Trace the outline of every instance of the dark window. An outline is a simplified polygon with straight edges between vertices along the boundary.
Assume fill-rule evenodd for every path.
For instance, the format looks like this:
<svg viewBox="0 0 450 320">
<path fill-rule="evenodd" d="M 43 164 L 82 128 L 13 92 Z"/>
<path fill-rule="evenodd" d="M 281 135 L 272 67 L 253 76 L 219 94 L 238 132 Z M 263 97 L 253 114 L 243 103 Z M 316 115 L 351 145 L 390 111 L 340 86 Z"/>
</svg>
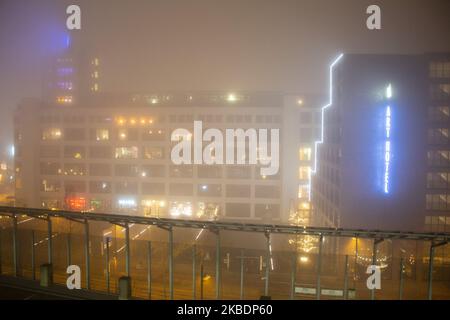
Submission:
<svg viewBox="0 0 450 320">
<path fill-rule="evenodd" d="M 169 187 L 169 193 L 170 195 L 179 196 L 192 196 L 193 194 L 193 185 L 191 184 L 170 184 Z"/>
<path fill-rule="evenodd" d="M 96 163 L 94 164 L 90 164 L 89 167 L 89 175 L 92 176 L 111 176 L 111 166 L 108 164 L 100 163 Z"/>
<path fill-rule="evenodd" d="M 280 209 L 278 204 L 256 204 L 255 207 L 255 217 L 262 218 L 277 218 L 279 217 Z"/>
<path fill-rule="evenodd" d="M 250 196 L 250 185 L 227 185 L 226 188 L 226 196 L 229 197 L 238 197 L 249 198 Z"/>
<path fill-rule="evenodd" d="M 165 187 L 164 183 L 142 183 L 142 194 L 145 195 L 161 195 L 165 194 Z"/>
<path fill-rule="evenodd" d="M 250 217 L 250 204 L 246 203 L 226 203 L 226 216 L 228 217 L 232 217 L 241 218 Z"/>
</svg>

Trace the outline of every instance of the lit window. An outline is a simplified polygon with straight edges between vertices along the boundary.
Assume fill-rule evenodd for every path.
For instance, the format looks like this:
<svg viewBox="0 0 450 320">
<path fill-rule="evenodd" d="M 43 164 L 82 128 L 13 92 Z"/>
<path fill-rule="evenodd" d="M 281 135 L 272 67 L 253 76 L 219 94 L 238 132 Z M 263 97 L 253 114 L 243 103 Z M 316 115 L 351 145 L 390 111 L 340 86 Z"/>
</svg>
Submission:
<svg viewBox="0 0 450 320">
<path fill-rule="evenodd" d="M 95 199 L 91 199 L 90 202 L 90 211 L 103 210 L 109 210 L 110 208 L 109 202 L 105 200 Z"/>
<path fill-rule="evenodd" d="M 130 128 L 124 129 L 126 128 L 120 128 L 117 132 L 117 136 L 118 140 L 123 141 L 134 141 L 138 140 L 139 134 L 139 132 L 137 128 Z M 136 123 L 136 121 L 137 120 L 133 119 L 128 122 L 131 124 Z"/>
<path fill-rule="evenodd" d="M 73 88 L 73 84 L 74 83 L 70 82 L 61 81 L 57 83 L 58 88 L 65 90 L 72 90 Z"/>
<path fill-rule="evenodd" d="M 216 203 L 211 203 L 199 202 L 198 204 L 197 213 L 197 217 L 200 218 L 211 220 L 213 220 L 217 218 L 220 212 L 220 205 Z"/>
<path fill-rule="evenodd" d="M 111 184 L 110 182 L 102 181 L 90 181 L 89 184 L 89 192 L 92 193 L 102 193 L 107 194 L 105 193 L 110 193 L 112 188 L 111 189 Z"/>
<path fill-rule="evenodd" d="M 60 182 L 58 181 L 56 181 L 42 180 L 42 186 L 41 190 L 45 192 L 58 192 L 60 189 Z"/>
<path fill-rule="evenodd" d="M 300 167 L 299 168 L 299 179 L 302 180 L 309 180 L 310 176 L 310 174 L 311 168 L 308 166 L 302 166 Z"/>
<path fill-rule="evenodd" d="M 43 208 L 52 209 L 61 209 L 61 208 L 59 200 L 53 199 L 44 199 L 41 204 Z"/>
<path fill-rule="evenodd" d="M 64 149 L 64 157 L 66 158 L 83 159 L 85 156 L 85 148 L 80 146 L 65 146 Z"/>
<path fill-rule="evenodd" d="M 172 134 L 171 139 L 173 141 L 191 141 L 192 137 L 192 135 L 191 133 L 185 134 L 175 133 L 177 134 Z"/>
<path fill-rule="evenodd" d="M 67 197 L 65 200 L 67 208 L 67 209 L 77 211 L 81 211 L 85 209 L 86 207 L 86 199 L 83 197 Z"/>
<path fill-rule="evenodd" d="M 298 194 L 298 198 L 301 199 L 305 198 L 309 198 L 309 185 L 299 185 Z"/>
<path fill-rule="evenodd" d="M 115 150 L 115 158 L 118 159 L 136 159 L 138 156 L 138 148 L 134 146 L 132 147 L 117 147 Z"/>
<path fill-rule="evenodd" d="M 58 68 L 57 73 L 59 74 L 57 75 L 63 76 L 68 75 L 73 73 L 73 68 L 69 67 L 61 67 L 63 68 Z"/>
<path fill-rule="evenodd" d="M 309 147 L 299 148 L 299 160 L 302 161 L 310 161 L 311 159 L 311 148 Z"/>
<path fill-rule="evenodd" d="M 197 189 L 198 195 L 198 196 L 205 197 L 220 197 L 222 194 L 222 189 L 220 184 L 200 184 Z"/>
<path fill-rule="evenodd" d="M 86 169 L 85 164 L 79 163 L 67 163 L 65 164 L 64 165 L 64 175 L 75 176 L 82 176 L 86 174 Z"/>
<path fill-rule="evenodd" d="M 163 200 L 147 199 L 149 200 L 142 200 L 141 203 L 142 209 L 145 216 L 154 216 L 158 217 L 162 215 L 165 215 L 166 211 L 166 202 Z"/>
<path fill-rule="evenodd" d="M 60 129 L 56 128 L 50 128 L 48 129 L 44 129 L 42 133 L 42 140 L 58 140 L 61 138 L 62 134 Z"/>
<path fill-rule="evenodd" d="M 119 208 L 122 209 L 136 209 L 137 205 L 136 200 L 133 198 L 119 198 L 117 202 Z"/>
<path fill-rule="evenodd" d="M 147 97 L 146 99 L 148 103 L 153 104 L 157 104 L 159 102 L 159 98 L 157 96 L 153 96 L 151 97 Z"/>
<path fill-rule="evenodd" d="M 154 129 L 150 130 L 147 130 L 142 133 L 142 139 L 145 141 L 164 141 L 165 139 L 165 133 L 163 130 L 159 129 Z"/>
<path fill-rule="evenodd" d="M 72 103 L 73 99 L 73 97 L 71 96 L 59 96 L 56 98 L 56 102 L 60 104 L 65 104 Z"/>
<path fill-rule="evenodd" d="M 434 62 L 431 62 L 429 66 L 429 76 L 432 78 L 450 78 L 450 62 L 438 61 Z"/>
<path fill-rule="evenodd" d="M 179 202 L 175 201 L 170 203 L 170 207 L 169 211 L 171 216 L 174 217 L 181 217 L 179 216 L 191 217 L 192 215 L 192 206 L 191 202 Z"/>
<path fill-rule="evenodd" d="M 109 130 L 107 129 L 97 129 L 96 132 L 96 140 L 99 141 L 109 140 Z"/>
<path fill-rule="evenodd" d="M 299 210 L 309 210 L 310 208 L 310 202 L 306 201 L 303 201 L 299 203 Z"/>
<path fill-rule="evenodd" d="M 161 147 L 145 147 L 143 157 L 144 155 L 144 159 L 162 159 L 164 156 L 164 149 Z"/>
<path fill-rule="evenodd" d="M 127 138 L 127 133 L 126 129 L 120 129 L 118 135 L 119 140 L 126 140 Z"/>
</svg>

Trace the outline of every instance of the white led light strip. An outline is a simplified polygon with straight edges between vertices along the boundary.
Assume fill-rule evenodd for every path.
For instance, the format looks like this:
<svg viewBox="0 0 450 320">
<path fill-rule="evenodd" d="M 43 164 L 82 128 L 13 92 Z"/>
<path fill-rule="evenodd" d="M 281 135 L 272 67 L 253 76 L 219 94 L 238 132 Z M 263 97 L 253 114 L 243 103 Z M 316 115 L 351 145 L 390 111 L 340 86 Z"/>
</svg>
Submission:
<svg viewBox="0 0 450 320">
<path fill-rule="evenodd" d="M 308 194 L 309 192 L 309 201 L 311 201 L 311 189 L 312 175 L 317 173 L 317 155 L 318 145 L 323 143 L 324 135 L 324 114 L 325 110 L 332 105 L 333 101 L 333 70 L 336 64 L 343 58 L 344 54 L 342 53 L 333 61 L 329 68 L 329 103 L 322 107 L 321 112 L 321 137 L 319 141 L 315 141 L 314 146 L 314 166 L 311 171 L 311 175 L 309 181 Z"/>
</svg>

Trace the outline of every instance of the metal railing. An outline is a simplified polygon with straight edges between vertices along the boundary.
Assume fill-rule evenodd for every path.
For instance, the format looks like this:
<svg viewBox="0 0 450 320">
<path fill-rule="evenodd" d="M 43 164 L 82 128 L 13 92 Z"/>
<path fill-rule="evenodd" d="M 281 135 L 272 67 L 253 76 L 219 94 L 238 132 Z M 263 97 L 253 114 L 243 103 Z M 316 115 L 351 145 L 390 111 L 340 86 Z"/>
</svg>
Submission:
<svg viewBox="0 0 450 320">
<path fill-rule="evenodd" d="M 66 262 L 56 264 L 66 266 L 73 264 L 73 253 L 84 253 L 84 287 L 91 291 L 93 282 L 103 283 L 96 286 L 96 290 L 111 292 L 111 247 L 113 239 L 104 235 L 102 231 L 111 226 L 119 226 L 123 232 L 114 238 L 115 244 L 124 241 L 123 246 L 113 252 L 116 265 L 124 262 L 124 275 L 128 277 L 136 274 L 135 292 L 141 292 L 142 284 L 147 285 L 145 296 L 151 299 L 155 276 L 152 272 L 152 267 L 161 273 L 161 287 L 163 298 L 175 299 L 175 281 L 180 284 L 188 294 L 181 297 L 189 299 L 197 297 L 197 288 L 199 283 L 202 299 L 207 289 L 216 300 L 227 297 L 244 299 L 244 275 L 250 279 L 246 272 L 244 262 L 250 265 L 259 257 L 259 268 L 263 286 L 259 288 L 258 277 L 253 280 L 261 295 L 270 296 L 271 276 L 276 277 L 272 282 L 274 292 L 286 289 L 287 295 L 280 293 L 279 297 L 294 299 L 300 294 L 321 299 L 326 295 L 323 289 L 327 282 L 334 284 L 331 275 L 340 273 L 342 264 L 339 259 L 344 258 L 343 281 L 336 275 L 339 288 L 343 285 L 340 296 L 345 299 L 349 298 L 350 285 L 349 273 L 352 268 L 355 288 L 361 278 L 358 274 L 361 264 L 362 253 L 358 253 L 358 241 L 372 242 L 370 262 L 375 265 L 380 260 L 377 256 L 380 244 L 406 241 L 411 243 L 430 244 L 428 255 L 423 255 L 416 249 L 414 257 L 416 271 L 420 259 L 428 262 L 426 282 L 426 298 L 433 299 L 433 278 L 436 249 L 447 244 L 450 238 L 450 233 L 426 233 L 374 230 L 327 228 L 285 225 L 235 223 L 223 221 L 205 221 L 172 219 L 97 213 L 10 207 L 0 207 L 0 216 L 6 217 L 3 221 L 3 230 L 10 230 L 10 237 L 0 235 L 0 239 L 10 239 L 9 245 L 0 243 L 0 273 L 9 273 L 3 271 L 2 260 L 7 254 L 11 255 L 10 271 L 12 276 L 17 277 L 26 272 L 27 268 L 20 269 L 19 256 L 29 255 L 31 260 L 30 264 L 31 279 L 36 279 L 37 251 L 36 233 L 47 232 L 41 243 L 47 243 L 47 257 L 43 261 L 51 265 L 55 264 L 55 256 L 61 261 L 61 247 L 66 246 Z M 236 252 L 239 269 L 239 276 L 228 270 L 225 275 L 230 281 L 223 281 L 222 272 L 223 267 L 221 238 L 228 233 L 235 234 L 236 232 L 243 235 L 253 233 L 264 235 L 265 243 L 255 256 L 246 256 L 245 252 L 256 251 L 251 247 L 229 248 L 230 252 Z M 277 255 L 272 252 L 273 240 L 275 236 L 292 237 L 314 236 L 317 240 L 315 250 L 317 255 L 301 256 L 301 261 L 314 260 L 316 268 L 311 268 L 309 276 L 306 267 L 303 268 L 303 282 L 308 283 L 309 287 L 299 284 L 298 268 L 299 250 L 285 250 Z M 215 237 L 215 247 L 202 246 L 194 241 L 174 242 L 174 230 L 206 230 Z M 167 233 L 166 249 L 156 244 L 162 237 L 137 243 L 137 235 L 130 240 L 130 228 L 136 225 L 147 227 L 153 226 Z M 353 265 L 348 254 L 340 257 L 331 244 L 340 239 L 356 239 L 356 252 Z M 99 271 L 100 277 L 92 279 L 93 236 L 100 242 L 101 262 L 94 265 Z M 208 251 L 215 251 L 215 263 L 211 268 L 214 272 L 214 286 L 205 284 L 205 268 L 209 260 Z M 31 246 L 24 244 L 24 237 L 19 236 L 19 224 L 31 219 L 37 224 L 25 229 L 31 232 Z M 402 255 L 399 266 L 398 299 L 404 298 L 405 276 L 405 259 Z M 236 277 L 239 281 L 239 295 L 230 294 L 223 296 L 223 283 L 232 283 Z M 136 243 L 136 265 L 140 267 L 132 272 L 132 258 L 130 242 Z M 277 274 L 274 270 L 273 261 L 275 256 L 288 267 L 278 268 L 284 272 Z M 181 273 L 175 280 L 174 275 L 175 255 L 180 257 Z M 138 278 L 142 271 L 142 256 L 146 256 L 146 280 Z M 324 257 L 334 268 L 332 272 L 324 274 Z M 190 258 L 192 263 L 191 275 L 182 275 L 188 268 L 186 263 Z M 98 228 L 91 235 L 91 227 L 97 223 L 108 224 Z M 199 254 L 203 255 L 200 266 L 200 279 L 197 265 Z M 450 299 L 450 293 L 443 289 L 441 297 Z M 74 238 L 81 239 L 83 244 L 75 243 L 77 250 L 74 250 Z M 375 289 L 370 291 L 370 299 L 375 299 Z M 76 228 L 72 224 L 83 227 L 77 232 L 71 230 Z M 232 257 L 227 253 L 227 269 Z M 186 281 L 191 281 L 190 289 L 186 289 Z M 168 282 L 168 298 L 165 289 L 165 282 Z M 58 249 L 54 249 L 54 242 L 58 240 Z M 55 220 L 57 227 L 63 231 L 55 232 Z M 66 221 L 70 224 L 69 231 L 64 232 L 67 228 Z M 58 278 L 63 282 L 64 272 Z M 155 260 L 154 256 L 159 254 L 161 258 Z M 65 241 L 61 241 L 61 235 L 65 235 Z M 141 230 L 140 236 L 149 228 Z M 392 269 L 394 264 L 385 264 Z M 188 247 L 192 250 L 188 257 Z M 389 259 L 395 260 L 393 253 Z M 174 246 L 180 249 L 175 253 Z M 326 237 L 328 244 L 323 244 Z M 105 278 L 105 285 L 100 278 Z M 167 255 L 162 254 L 165 249 Z M 332 253 L 325 253 L 326 249 Z"/>
</svg>

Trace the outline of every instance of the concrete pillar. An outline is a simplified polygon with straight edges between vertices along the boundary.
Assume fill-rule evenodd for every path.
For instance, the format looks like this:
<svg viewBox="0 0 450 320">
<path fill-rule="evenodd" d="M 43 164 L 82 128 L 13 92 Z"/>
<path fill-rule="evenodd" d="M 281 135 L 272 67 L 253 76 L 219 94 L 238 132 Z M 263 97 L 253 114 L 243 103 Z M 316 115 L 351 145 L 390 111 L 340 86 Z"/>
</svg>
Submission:
<svg viewBox="0 0 450 320">
<path fill-rule="evenodd" d="M 33 229 L 31 232 L 31 262 L 32 276 L 32 280 L 36 280 L 36 273 L 35 256 L 35 233 Z"/>
<path fill-rule="evenodd" d="M 319 250 L 318 255 L 317 270 L 316 289 L 316 299 L 319 300 L 320 300 L 321 294 L 321 278 L 322 264 L 322 260 L 323 240 L 323 236 L 321 233 L 319 240 Z"/>
<path fill-rule="evenodd" d="M 130 277 L 130 238 L 129 227 L 128 222 L 125 226 L 125 270 L 127 276 Z"/>
<path fill-rule="evenodd" d="M 197 257 L 196 249 L 196 245 L 193 245 L 192 250 L 192 300 L 195 300 L 196 298 L 196 255 Z"/>
<path fill-rule="evenodd" d="M 119 283 L 118 288 L 119 286 L 119 300 L 130 300 L 131 298 L 131 277 L 123 276 L 119 278 Z"/>
<path fill-rule="evenodd" d="M 53 283 L 53 273 L 52 264 L 47 264 L 49 263 L 45 264 L 42 264 L 40 267 L 40 286 L 44 287 L 48 287 L 52 285 Z"/>
<path fill-rule="evenodd" d="M 221 283 L 221 253 L 220 249 L 221 249 L 220 239 L 220 235 L 219 231 L 217 231 L 216 236 L 216 266 L 215 279 L 215 283 L 216 299 L 218 300 L 220 299 Z"/>
<path fill-rule="evenodd" d="M 48 255 L 48 264 L 52 264 L 53 252 L 52 232 L 52 221 L 50 217 L 50 216 L 47 217 L 48 231 L 48 241 L 47 245 Z"/>
<path fill-rule="evenodd" d="M 86 286 L 87 290 L 90 290 L 90 249 L 89 251 L 90 242 L 89 223 L 87 219 L 86 219 L 84 223 L 85 230 L 84 249 L 85 256 L 86 270 Z"/>
<path fill-rule="evenodd" d="M 12 247 L 13 261 L 13 268 L 14 276 L 17 277 L 19 272 L 18 261 L 18 254 L 19 256 L 18 247 L 18 226 L 17 219 L 16 215 L 13 215 L 12 220 L 13 218 L 12 242 L 13 248 Z"/>
<path fill-rule="evenodd" d="M 168 229 L 169 241 L 168 255 L 169 263 L 168 261 L 169 273 L 169 292 L 170 300 L 174 300 L 174 267 L 173 246 L 173 230 L 171 226 L 169 230 Z"/>
<path fill-rule="evenodd" d="M 270 234 L 268 233 L 265 234 L 266 238 L 266 258 L 265 279 L 264 292 L 264 296 L 269 296 L 269 282 L 271 263 L 271 251 Z"/>
<path fill-rule="evenodd" d="M 2 273 L 2 231 L 0 228 L 0 276 Z"/>
</svg>

